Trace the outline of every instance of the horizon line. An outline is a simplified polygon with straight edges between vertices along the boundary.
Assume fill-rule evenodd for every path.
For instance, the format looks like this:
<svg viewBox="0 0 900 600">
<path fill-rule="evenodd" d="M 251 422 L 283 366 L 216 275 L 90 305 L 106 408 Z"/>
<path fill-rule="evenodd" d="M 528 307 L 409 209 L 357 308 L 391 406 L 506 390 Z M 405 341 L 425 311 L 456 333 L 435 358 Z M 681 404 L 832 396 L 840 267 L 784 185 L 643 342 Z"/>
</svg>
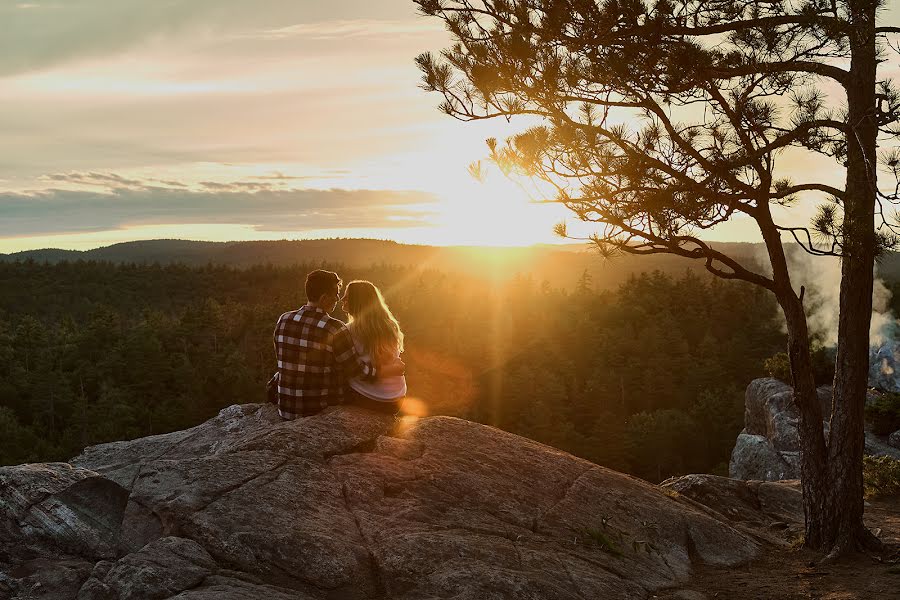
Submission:
<svg viewBox="0 0 900 600">
<path fill-rule="evenodd" d="M 571 249 L 578 246 L 591 247 L 590 240 L 576 240 L 562 241 L 555 243 L 541 242 L 525 245 L 495 244 L 454 244 L 405 242 L 392 239 L 369 237 L 323 237 L 321 238 L 304 238 L 298 239 L 284 238 L 276 240 L 267 239 L 253 240 L 209 240 L 182 238 L 151 238 L 136 240 L 129 240 L 82 249 L 49 246 L 31 248 L 4 253 L 0 251 L 0 256 L 12 256 L 34 252 L 55 251 L 76 253 L 80 254 L 114 247 L 155 242 L 182 242 L 211 245 L 300 243 L 309 242 L 377 242 L 393 244 L 399 246 L 429 248 L 487 249 L 491 250 L 514 249 L 522 250 L 534 248 L 550 248 Z M 726 244 L 761 245 L 763 242 L 743 241 L 724 241 L 718 240 L 708 242 L 713 245 Z"/>
</svg>

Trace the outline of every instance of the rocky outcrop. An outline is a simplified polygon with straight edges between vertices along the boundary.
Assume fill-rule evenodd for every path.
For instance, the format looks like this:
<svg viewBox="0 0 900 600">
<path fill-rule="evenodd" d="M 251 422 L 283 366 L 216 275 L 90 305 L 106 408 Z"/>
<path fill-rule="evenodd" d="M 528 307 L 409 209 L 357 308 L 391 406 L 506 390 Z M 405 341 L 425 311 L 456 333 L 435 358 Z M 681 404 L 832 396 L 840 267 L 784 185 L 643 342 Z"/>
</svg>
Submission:
<svg viewBox="0 0 900 600">
<path fill-rule="evenodd" d="M 745 481 L 705 474 L 680 476 L 663 482 L 661 486 L 687 497 L 722 515 L 737 527 L 774 545 L 787 546 L 804 532 L 804 517 L 801 492 L 798 480 L 771 482 L 757 480 Z"/>
<path fill-rule="evenodd" d="M 870 348 L 869 369 L 869 385 L 878 389 L 893 392 L 900 392 L 900 342 L 897 337 L 898 329 L 896 322 L 892 322 L 881 333 L 887 337 L 880 346 Z"/>
<path fill-rule="evenodd" d="M 736 479 L 747 480 L 777 481 L 799 478 L 800 468 L 798 451 L 780 451 L 775 448 L 771 440 L 764 436 L 749 434 L 742 432 L 737 439 L 729 462 L 729 476 Z"/>
<path fill-rule="evenodd" d="M 798 425 L 799 414 L 792 398 L 792 388 L 779 380 L 771 378 L 761 378 L 751 382 L 745 393 L 745 429 L 738 435 L 729 466 L 729 476 L 736 479 L 774 481 L 800 478 L 799 454 L 800 444 Z M 900 459 L 900 451 L 890 446 L 886 439 L 866 432 L 866 453 L 872 455 L 885 455 Z M 823 385 L 816 390 L 825 416 L 830 415 L 832 389 Z M 823 427 L 827 435 L 828 425 L 825 421 Z"/>
<path fill-rule="evenodd" d="M 25 465 L 0 469 L 0 505 L 4 517 L 0 522 L 0 556 L 15 555 L 29 559 L 42 557 L 55 552 L 61 552 L 95 560 L 115 557 L 118 552 L 118 538 L 129 493 L 120 486 L 90 470 L 63 463 Z"/>
<path fill-rule="evenodd" d="M 709 506 L 729 495 L 742 498 L 744 483 L 722 484 L 714 502 L 686 481 L 658 487 L 494 428 L 444 416 L 404 422 L 353 407 L 334 408 L 306 419 L 283 423 L 270 405 L 230 406 L 209 422 L 186 431 L 89 448 L 69 463 L 0 468 L 0 598 L 237 600 L 242 599 L 500 599 L 646 598 L 687 581 L 697 563 L 732 567 L 755 557 L 764 541 L 735 520 L 729 503 L 721 512 Z M 768 488 L 756 487 L 757 500 Z"/>
</svg>

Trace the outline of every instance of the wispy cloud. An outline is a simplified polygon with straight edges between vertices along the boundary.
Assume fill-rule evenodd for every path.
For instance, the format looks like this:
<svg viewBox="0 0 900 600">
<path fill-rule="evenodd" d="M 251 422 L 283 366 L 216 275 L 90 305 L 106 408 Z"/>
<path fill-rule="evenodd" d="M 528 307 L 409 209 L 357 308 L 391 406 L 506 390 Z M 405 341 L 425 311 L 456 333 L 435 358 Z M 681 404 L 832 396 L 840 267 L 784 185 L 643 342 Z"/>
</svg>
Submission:
<svg viewBox="0 0 900 600">
<path fill-rule="evenodd" d="M 77 172 L 73 171 L 68 173 L 57 173 L 40 176 L 39 180 L 46 181 L 70 183 L 80 185 L 99 186 L 113 188 L 139 188 L 147 186 L 147 180 L 129 178 L 113 173 L 89 172 Z M 173 182 L 176 186 L 181 185 L 177 182 Z"/>
<path fill-rule="evenodd" d="M 260 31 L 256 33 L 247 34 L 243 37 L 276 40 L 299 37 L 311 40 L 330 40 L 392 35 L 416 35 L 428 32 L 441 31 L 442 27 L 434 20 L 427 21 L 426 20 L 350 20 L 328 21 L 312 23 L 301 23 L 285 27 Z"/>
<path fill-rule="evenodd" d="M 72 0 L 65 2 L 31 2 L 0 5 L 0 20 L 3 24 L 3 34 L 0 38 L 0 75 L 20 73 L 78 60 L 83 58 L 100 56 L 139 44 L 154 35 L 171 35 L 194 25 L 215 6 L 215 0 L 193 0 L 189 2 L 152 3 L 138 0 Z"/>
<path fill-rule="evenodd" d="M 284 191 L 293 182 L 305 180 L 320 180 L 324 177 L 320 175 L 297 176 L 289 175 L 279 171 L 264 175 L 251 175 L 244 180 L 232 181 L 220 181 L 206 180 L 193 184 L 167 179 L 133 177 L 127 177 L 111 172 L 85 171 L 69 171 L 69 172 L 40 175 L 36 180 L 43 182 L 69 184 L 79 189 L 85 187 L 106 192 L 115 192 L 121 190 L 139 191 L 172 189 L 187 190 L 198 192 L 247 192 Z M 343 175 L 329 174 L 327 179 L 340 179 Z"/>
<path fill-rule="evenodd" d="M 272 184 L 255 181 L 243 181 L 225 182 L 203 181 L 198 184 L 205 190 L 212 192 L 226 192 L 230 193 L 237 192 L 249 192 L 272 191 L 276 189 Z"/>
<path fill-rule="evenodd" d="M 284 28 L 283 23 L 312 23 L 309 35 L 332 37 L 365 35 L 363 29 L 395 35 L 417 29 L 401 24 L 404 19 L 412 19 L 415 12 L 412 4 L 395 0 L 342 0 L 338 2 L 322 2 L 314 0 L 170 0 L 163 2 L 141 0 L 57 0 L 50 2 L 0 2 L 0 19 L 3 34 L 0 38 L 0 76 L 44 69 L 56 65 L 112 55 L 149 43 L 241 35 L 253 32 L 283 32 L 275 36 L 292 36 L 291 27 Z M 336 21 L 345 25 L 314 25 L 314 23 Z M 417 22 L 419 29 L 426 26 L 420 18 Z"/>
<path fill-rule="evenodd" d="M 281 181 L 290 181 L 314 179 L 318 177 L 312 176 L 295 176 L 287 175 L 279 171 L 275 171 L 274 173 L 268 175 L 252 176 L 251 179 Z M 333 173 L 329 176 L 336 177 Z M 349 172 L 343 171 L 344 175 Z"/>
<path fill-rule="evenodd" d="M 301 173 L 351 165 L 355 173 L 399 152 L 410 152 L 425 137 L 420 125 L 443 119 L 417 87 L 419 76 L 411 57 L 433 43 L 401 32 L 431 27 L 427 20 L 416 18 L 414 5 L 394 0 L 342 0 L 336 4 L 307 0 L 175 0 L 157 3 L 134 0 L 54 0 L 27 11 L 0 3 L 0 125 L 13 152 L 0 155 L 0 176 L 29 184 L 51 164 L 61 171 L 137 170 L 215 162 L 280 164 Z M 260 32 L 280 38 L 276 41 L 235 37 Z"/>
</svg>

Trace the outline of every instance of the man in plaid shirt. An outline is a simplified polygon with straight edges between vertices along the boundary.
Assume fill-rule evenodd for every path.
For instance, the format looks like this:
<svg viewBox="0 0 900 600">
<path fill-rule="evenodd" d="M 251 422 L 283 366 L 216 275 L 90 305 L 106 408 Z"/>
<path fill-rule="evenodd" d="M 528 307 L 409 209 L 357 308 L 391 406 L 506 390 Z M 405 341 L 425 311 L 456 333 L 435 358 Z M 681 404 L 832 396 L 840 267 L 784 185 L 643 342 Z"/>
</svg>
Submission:
<svg viewBox="0 0 900 600">
<path fill-rule="evenodd" d="M 403 374 L 404 368 L 402 361 L 378 369 L 373 365 L 362 360 L 356 350 L 349 330 L 343 322 L 330 316 L 340 297 L 341 281 L 337 274 L 329 271 L 317 270 L 308 274 L 305 285 L 308 303 L 300 308 L 281 315 L 275 327 L 274 341 L 278 370 L 270 384 L 277 384 L 277 403 L 280 416 L 289 420 L 314 414 L 330 405 L 344 403 L 344 389 L 346 380 L 357 375 L 373 380 L 380 373 L 387 375 Z"/>
</svg>

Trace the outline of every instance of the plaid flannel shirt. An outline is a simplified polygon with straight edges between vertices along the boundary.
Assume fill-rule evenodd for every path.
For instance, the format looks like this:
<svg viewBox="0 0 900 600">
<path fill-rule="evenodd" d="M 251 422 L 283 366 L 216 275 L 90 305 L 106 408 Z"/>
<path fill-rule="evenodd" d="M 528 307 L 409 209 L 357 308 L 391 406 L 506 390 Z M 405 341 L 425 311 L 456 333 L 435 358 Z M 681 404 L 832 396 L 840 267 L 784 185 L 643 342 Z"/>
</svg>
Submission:
<svg viewBox="0 0 900 600">
<path fill-rule="evenodd" d="M 377 374 L 375 367 L 361 358 L 356 350 L 349 330 L 343 322 L 330 316 L 321 308 L 304 306 L 299 309 L 282 314 L 275 327 L 274 340 L 278 371 L 277 391 L 279 414 L 286 420 L 317 413 L 325 407 L 343 403 L 346 379 L 357 376 L 374 380 Z"/>
</svg>

